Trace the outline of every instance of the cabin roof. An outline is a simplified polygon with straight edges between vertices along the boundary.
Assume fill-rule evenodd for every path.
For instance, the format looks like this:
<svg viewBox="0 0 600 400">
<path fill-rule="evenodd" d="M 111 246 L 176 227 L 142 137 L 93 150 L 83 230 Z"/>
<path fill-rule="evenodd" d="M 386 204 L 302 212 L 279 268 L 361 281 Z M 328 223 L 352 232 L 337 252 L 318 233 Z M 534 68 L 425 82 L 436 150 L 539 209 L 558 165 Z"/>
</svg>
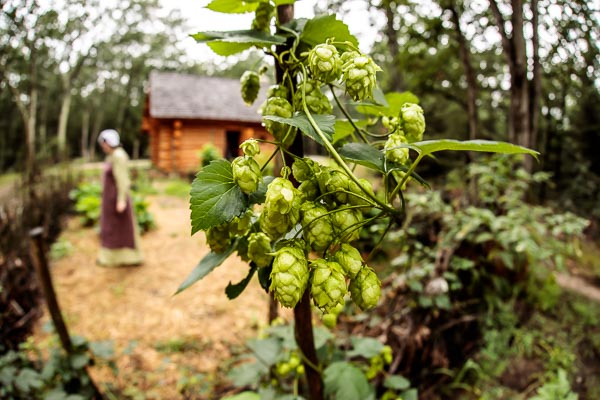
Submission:
<svg viewBox="0 0 600 400">
<path fill-rule="evenodd" d="M 202 119 L 209 120 L 246 122 L 258 123 L 262 121 L 258 109 L 266 97 L 266 85 L 263 81 L 258 98 L 252 106 L 246 106 L 241 97 L 241 86 L 238 79 L 204 76 L 172 72 L 164 72 L 154 71 L 150 73 L 149 92 L 149 115 L 153 118 Z"/>
</svg>

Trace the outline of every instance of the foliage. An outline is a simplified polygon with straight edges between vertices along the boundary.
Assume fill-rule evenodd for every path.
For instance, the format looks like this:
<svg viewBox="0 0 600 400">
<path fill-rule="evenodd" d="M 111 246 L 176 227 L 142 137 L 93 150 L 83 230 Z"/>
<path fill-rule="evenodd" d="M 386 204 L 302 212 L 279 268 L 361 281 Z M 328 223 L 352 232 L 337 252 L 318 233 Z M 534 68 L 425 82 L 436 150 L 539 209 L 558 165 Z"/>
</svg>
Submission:
<svg viewBox="0 0 600 400">
<path fill-rule="evenodd" d="M 95 182 L 82 182 L 68 194 L 75 203 L 75 209 L 77 213 L 81 214 L 81 218 L 83 226 L 95 226 L 99 222 L 101 210 L 101 199 L 102 189 L 101 185 Z M 135 214 L 136 220 L 141 232 L 147 232 L 155 227 L 155 223 L 154 218 L 149 210 L 149 203 L 143 195 L 132 190 L 131 197 L 133 205 L 133 210 Z"/>
<path fill-rule="evenodd" d="M 324 327 L 318 327 L 314 329 L 315 342 L 323 370 L 325 389 L 325 394 L 334 398 L 353 400 L 375 399 L 378 389 L 382 394 L 377 398 L 394 399 L 399 396 L 408 400 L 416 398 L 416 390 L 410 388 L 410 382 L 401 376 L 389 374 L 385 370 L 392 360 L 392 355 L 389 347 L 372 338 L 356 336 L 352 336 L 343 341 L 336 340 L 334 335 Z M 239 388 L 254 389 L 243 392 L 249 398 L 257 393 L 261 399 L 281 399 L 288 398 L 284 393 L 294 393 L 293 398 L 299 399 L 297 388 L 305 372 L 302 363 L 302 355 L 294 339 L 293 326 L 277 320 L 262 332 L 259 338 L 249 340 L 246 345 L 248 351 L 240 355 L 227 377 Z"/>
<path fill-rule="evenodd" d="M 71 338 L 73 346 L 73 352 L 69 355 L 55 345 L 49 348 L 47 359 L 42 354 L 41 349 L 35 347 L 31 341 L 23 342 L 17 351 L 9 351 L 0 357 L 0 398 L 13 400 L 37 398 L 54 399 L 83 400 L 93 398 L 94 390 L 85 369 L 95 362 L 103 361 L 110 364 L 114 353 L 111 342 L 90 342 L 81 337 L 76 336 Z"/>
<path fill-rule="evenodd" d="M 218 159 L 222 158 L 221 151 L 212 143 L 206 143 L 201 149 L 198 154 L 200 160 L 200 164 L 201 168 L 207 166 L 211 162 Z"/>
</svg>

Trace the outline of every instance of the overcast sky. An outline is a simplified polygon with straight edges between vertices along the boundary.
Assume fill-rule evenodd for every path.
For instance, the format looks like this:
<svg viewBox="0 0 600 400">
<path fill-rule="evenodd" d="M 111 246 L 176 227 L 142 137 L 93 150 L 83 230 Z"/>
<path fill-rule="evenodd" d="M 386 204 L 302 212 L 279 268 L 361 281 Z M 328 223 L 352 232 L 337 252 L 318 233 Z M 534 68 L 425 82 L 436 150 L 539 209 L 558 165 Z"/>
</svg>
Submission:
<svg viewBox="0 0 600 400">
<path fill-rule="evenodd" d="M 242 29 L 249 29 L 254 13 L 240 14 L 226 14 L 214 12 L 206 8 L 210 0 L 160 0 L 166 9 L 178 9 L 187 20 L 189 33 L 194 33 L 200 31 L 224 31 Z M 374 39 L 372 31 L 369 27 L 368 14 L 364 7 L 365 1 L 350 1 L 343 5 L 352 12 L 342 19 L 349 27 L 351 33 L 358 37 L 362 51 L 367 51 L 371 46 Z M 190 58 L 200 61 L 216 57 L 206 45 L 197 43 L 191 38 L 186 38 L 184 42 Z M 300 0 L 295 2 L 294 11 L 295 18 L 312 18 L 314 14 L 314 6 L 318 0 Z"/>
</svg>

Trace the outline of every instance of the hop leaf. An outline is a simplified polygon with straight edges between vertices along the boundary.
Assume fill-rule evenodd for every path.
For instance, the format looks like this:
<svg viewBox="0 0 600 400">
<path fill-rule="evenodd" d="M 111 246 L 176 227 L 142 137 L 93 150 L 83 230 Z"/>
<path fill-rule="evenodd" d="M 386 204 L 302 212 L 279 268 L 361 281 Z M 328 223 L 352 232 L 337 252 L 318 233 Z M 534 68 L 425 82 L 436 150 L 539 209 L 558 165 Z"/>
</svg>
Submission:
<svg viewBox="0 0 600 400">
<path fill-rule="evenodd" d="M 345 294 L 347 293 L 346 281 L 342 271 L 342 267 L 337 263 L 333 261 L 326 261 L 322 259 L 317 259 L 311 263 L 312 269 L 311 294 L 315 305 L 326 313 L 332 312 L 334 308 L 340 304 L 343 304 Z"/>
<path fill-rule="evenodd" d="M 308 54 L 308 66 L 314 78 L 322 82 L 327 83 L 334 81 L 340 78 L 341 74 L 341 59 L 336 47 L 330 44 L 325 43 L 315 46 Z"/>
<path fill-rule="evenodd" d="M 400 164 L 404 164 L 408 161 L 409 157 L 409 149 L 406 147 L 399 147 L 403 144 L 407 144 L 407 140 L 401 130 L 400 132 L 390 134 L 384 146 L 386 158 L 391 161 Z"/>
<path fill-rule="evenodd" d="M 332 243 L 334 235 L 333 234 L 333 227 L 326 208 L 315 203 L 307 202 L 301 207 L 301 224 L 303 228 L 303 237 L 309 244 L 314 251 L 323 251 Z"/>
<path fill-rule="evenodd" d="M 420 141 L 423 139 L 423 135 L 426 126 L 423 109 L 419 105 L 412 103 L 406 103 L 401 106 L 400 114 L 402 121 L 403 130 L 409 143 Z"/>
<path fill-rule="evenodd" d="M 351 279 L 354 279 L 363 266 L 364 262 L 359 251 L 354 247 L 344 242 L 340 247 L 340 249 L 333 254 L 333 260 L 340 264 L 346 276 Z"/>
<path fill-rule="evenodd" d="M 240 188 L 244 193 L 249 194 L 255 192 L 262 181 L 262 174 L 258 163 L 253 158 L 246 156 L 238 157 L 232 161 L 232 166 L 233 180 Z"/>
<path fill-rule="evenodd" d="M 381 284 L 374 271 L 370 268 L 365 266 L 359 272 L 355 278 L 350 281 L 349 289 L 351 294 L 351 297 L 355 304 L 363 310 L 366 310 L 377 305 L 381 292 Z"/>
<path fill-rule="evenodd" d="M 266 267 L 270 265 L 273 259 L 273 255 L 267 254 L 271 252 L 271 242 L 269 238 L 265 233 L 261 232 L 255 232 L 250 235 L 248 241 L 248 249 L 247 254 L 248 258 L 254 262 L 258 267 Z"/>
<path fill-rule="evenodd" d="M 274 298 L 280 302 L 283 307 L 293 308 L 297 304 L 306 289 L 309 278 L 309 273 L 308 262 L 304 253 L 300 245 L 296 246 L 289 245 L 280 249 L 275 253 L 271 275 L 271 282 L 270 290 L 273 292 Z"/>
<path fill-rule="evenodd" d="M 257 97 L 260 89 L 260 78 L 257 72 L 251 71 L 245 71 L 242 75 L 240 79 L 241 87 L 241 95 L 244 102 L 249 106 L 253 104 Z"/>
<path fill-rule="evenodd" d="M 368 56 L 354 51 L 344 52 L 341 59 L 343 63 L 342 67 L 343 77 L 346 87 L 346 92 L 356 101 L 361 101 L 372 97 L 372 91 L 376 84 L 376 72 L 382 69 Z"/>
</svg>

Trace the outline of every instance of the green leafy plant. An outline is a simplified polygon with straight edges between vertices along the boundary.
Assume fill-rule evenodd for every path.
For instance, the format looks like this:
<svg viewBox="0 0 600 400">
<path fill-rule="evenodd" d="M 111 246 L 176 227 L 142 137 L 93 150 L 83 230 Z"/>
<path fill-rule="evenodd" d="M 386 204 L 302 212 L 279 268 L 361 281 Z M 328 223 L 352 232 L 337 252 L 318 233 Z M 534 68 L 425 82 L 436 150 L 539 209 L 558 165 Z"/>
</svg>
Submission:
<svg viewBox="0 0 600 400">
<path fill-rule="evenodd" d="M 376 305 L 380 295 L 380 282 L 373 270 L 361 258 L 356 269 L 344 268 L 334 259 L 343 244 L 353 248 L 364 225 L 387 217 L 389 228 L 404 218 L 406 209 L 403 192 L 410 181 L 424 182 L 414 171 L 423 158 L 447 150 L 537 154 L 531 150 L 512 144 L 486 141 L 422 140 L 425 129 L 424 113 L 412 95 L 393 93 L 384 96 L 377 88 L 377 72 L 381 70 L 371 58 L 359 50 L 358 43 L 345 24 L 332 15 L 305 20 L 275 21 L 262 2 L 227 1 L 215 0 L 207 8 L 226 13 L 255 12 L 255 21 L 251 29 L 229 32 L 201 32 L 193 35 L 196 40 L 205 43 L 218 54 L 227 56 L 255 46 L 273 57 L 280 72 L 280 78 L 260 107 L 264 125 L 274 138 L 272 142 L 282 157 L 283 168 L 273 177 L 263 177 L 254 146 L 242 144 L 243 155 L 231 161 L 217 159 L 201 169 L 192 184 L 190 204 L 192 232 L 205 231 L 211 251 L 181 285 L 177 292 L 185 289 L 217 267 L 234 252 L 250 264 L 248 276 L 225 290 L 230 299 L 238 296 L 255 274 L 264 288 L 270 291 L 283 306 L 310 313 L 310 301 L 326 315 L 330 315 L 348 293 L 358 307 L 367 309 Z M 310 341 L 298 343 L 308 380 L 308 391 L 319 392 L 321 376 L 318 361 L 312 354 L 315 346 Z M 298 146 L 303 136 L 314 141 L 324 149 L 332 161 L 328 166 L 304 157 Z M 357 178 L 353 170 L 358 165 L 366 167 L 382 181 L 382 193 L 375 194 L 371 181 Z M 258 262 L 258 253 L 248 251 L 251 234 L 263 233 L 270 240 Z M 241 82 L 245 101 L 253 101 L 255 76 L 248 73 Z M 311 330 L 310 318 L 306 324 L 295 325 L 299 337 Z M 341 364 L 334 374 L 344 376 L 354 370 Z M 345 118 L 339 120 L 333 113 L 331 98 Z M 264 255 L 274 256 L 271 265 L 263 265 Z M 372 121 L 381 122 L 386 128 L 378 131 Z M 277 7 L 291 2 L 273 1 L 270 6 Z M 353 118 L 351 110 L 359 113 L 364 118 Z M 239 229 L 241 219 L 249 221 Z M 347 128 L 338 129 L 338 120 Z M 322 393 L 313 393 L 312 397 L 319 398 Z"/>
<path fill-rule="evenodd" d="M 198 153 L 198 156 L 200 160 L 200 166 L 203 167 L 209 165 L 211 161 L 217 160 L 222 158 L 220 150 L 212 143 L 206 143 L 201 149 Z"/>
</svg>

